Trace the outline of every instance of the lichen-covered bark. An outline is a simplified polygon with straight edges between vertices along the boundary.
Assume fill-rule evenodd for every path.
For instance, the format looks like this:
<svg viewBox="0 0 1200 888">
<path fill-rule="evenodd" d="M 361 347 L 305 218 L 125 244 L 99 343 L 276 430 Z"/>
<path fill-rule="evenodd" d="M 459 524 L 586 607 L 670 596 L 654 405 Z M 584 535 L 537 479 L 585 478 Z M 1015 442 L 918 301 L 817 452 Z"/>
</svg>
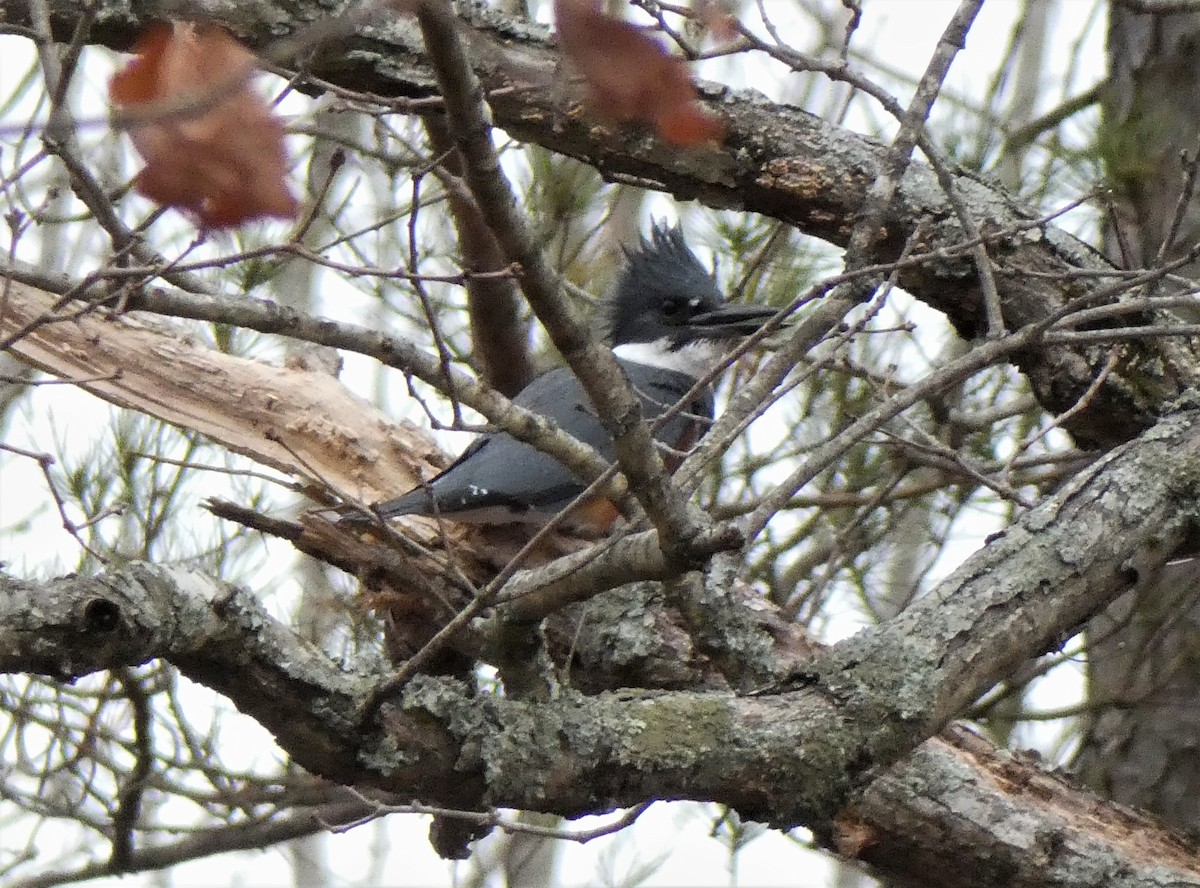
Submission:
<svg viewBox="0 0 1200 888">
<path fill-rule="evenodd" d="M 814 236 L 844 245 L 887 150 L 885 146 L 790 107 L 715 86 L 706 87 L 706 100 L 729 124 L 724 144 L 681 153 L 634 128 L 605 127 L 580 111 L 578 85 L 561 76 L 559 53 L 539 26 L 478 10 L 462 30 L 497 124 L 514 136 L 590 163 L 609 179 L 632 182 L 718 207 L 733 207 L 774 216 Z M 1071 300 L 1091 301 L 1111 281 L 1095 276 L 1072 278 L 1072 272 L 1113 270 L 1097 252 L 1045 223 L 998 188 L 964 173 L 949 172 L 988 243 L 1008 329 L 1046 320 Z M 947 315 L 964 336 L 980 332 L 984 311 L 971 256 L 961 247 L 965 235 L 931 168 L 913 163 L 885 220 L 879 260 L 895 259 L 903 245 L 919 230 L 918 247 L 938 255 L 905 269 L 900 285 Z M 1153 337 L 1124 345 L 1120 364 L 1068 426 L 1082 440 L 1106 447 L 1127 439 L 1153 423 L 1169 400 L 1200 380 L 1192 348 Z M 398 15 L 323 46 L 312 72 L 345 88 L 391 97 L 421 98 L 436 95 L 437 87 L 414 21 Z M 1109 347 L 1041 347 L 1028 350 L 1019 359 L 1044 407 L 1056 413 L 1075 405 L 1109 358 Z M 203 0 L 192 9 L 224 23 L 260 50 L 329 13 L 319 1 L 249 5 Z M 101 4 L 88 39 L 120 50 L 129 46 L 143 21 L 163 12 L 158 3 Z M 81 8 L 68 0 L 52 0 L 52 22 L 65 39 L 74 30 Z M 0 0 L 0 13 L 13 24 L 27 23 L 26 3 Z"/>
<path fill-rule="evenodd" d="M 1152 577 L 1089 625 L 1088 686 L 1097 707 L 1084 731 L 1078 766 L 1082 777 L 1113 800 L 1148 810 L 1189 833 L 1200 831 L 1200 760 L 1195 753 L 1200 737 L 1200 631 L 1197 607 L 1197 563 L 1178 564 Z M 1160 251 L 1168 259 L 1187 256 L 1200 235 L 1200 202 L 1194 194 L 1180 206 L 1188 154 L 1194 157 L 1200 132 L 1200 93 L 1193 87 L 1200 73 L 1200 15 L 1195 11 L 1172 15 L 1150 14 L 1116 0 L 1111 4 L 1108 39 L 1109 78 L 1103 91 L 1104 123 L 1096 137 L 1114 193 L 1115 223 L 1121 227 L 1121 238 L 1109 228 L 1104 249 L 1117 261 L 1126 249 L 1134 265 L 1152 265 Z M 1180 269 L 1181 278 L 1194 280 L 1200 267 L 1194 260 Z M 1180 293 L 1190 289 L 1185 279 L 1174 282 Z"/>
<path fill-rule="evenodd" d="M 136 564 L 94 579 L 70 578 L 33 585 L 3 578 L 0 588 L 0 670 L 71 676 L 162 656 L 267 726 L 297 763 L 330 778 L 455 807 L 498 805 L 576 815 L 655 798 L 711 799 L 731 804 L 744 816 L 782 826 L 805 825 L 830 842 L 870 804 L 872 788 L 889 773 L 908 778 L 908 791 L 888 790 L 914 809 L 961 812 L 953 779 L 908 769 L 938 767 L 936 758 L 901 759 L 1012 666 L 1051 646 L 1163 560 L 1195 521 L 1195 503 L 1200 497 L 1200 413 L 1182 412 L 1104 459 L 978 553 L 928 597 L 885 626 L 859 635 L 784 671 L 777 685 L 749 697 L 714 691 L 612 691 L 589 696 L 567 688 L 543 703 L 480 695 L 457 679 L 418 676 L 377 709 L 363 708 L 377 678 L 345 671 L 265 612 L 253 595 L 184 570 Z M 1177 863 L 1137 858 L 1099 817 L 1086 834 L 1136 884 L 1157 884 L 1166 865 L 1183 885 L 1197 881 L 1200 864 L 1180 850 Z M 954 866 L 971 866 L 971 854 L 1012 854 L 1010 864 L 982 869 L 983 876 L 1027 870 L 1018 841 L 983 831 L 978 841 L 953 846 Z M 1078 842 L 1052 842 L 1039 852 L 1043 869 L 1062 866 L 1061 854 L 1078 854 Z M 881 816 L 872 815 L 862 850 L 884 840 L 901 842 Z M 1047 822 L 1048 835 L 1069 828 Z M 1044 816 L 1061 819 L 1061 807 Z"/>
</svg>

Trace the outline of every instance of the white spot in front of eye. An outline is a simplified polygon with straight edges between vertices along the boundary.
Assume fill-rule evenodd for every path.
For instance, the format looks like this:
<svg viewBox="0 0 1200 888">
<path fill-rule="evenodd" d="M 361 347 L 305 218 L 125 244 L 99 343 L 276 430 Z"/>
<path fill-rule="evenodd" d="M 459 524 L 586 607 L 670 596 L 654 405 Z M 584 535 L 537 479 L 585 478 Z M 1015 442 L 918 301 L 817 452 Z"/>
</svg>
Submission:
<svg viewBox="0 0 1200 888">
<path fill-rule="evenodd" d="M 688 306 L 693 309 L 698 308 L 701 304 L 702 299 L 698 298 L 693 298 L 688 301 Z"/>
</svg>

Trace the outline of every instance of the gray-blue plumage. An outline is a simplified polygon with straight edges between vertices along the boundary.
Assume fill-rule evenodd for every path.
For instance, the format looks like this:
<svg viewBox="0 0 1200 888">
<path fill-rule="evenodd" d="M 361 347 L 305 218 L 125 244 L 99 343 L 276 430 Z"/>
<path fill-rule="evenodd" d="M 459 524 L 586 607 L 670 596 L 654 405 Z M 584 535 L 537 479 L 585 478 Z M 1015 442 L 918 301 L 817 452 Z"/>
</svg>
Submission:
<svg viewBox="0 0 1200 888">
<path fill-rule="evenodd" d="M 480 436 L 451 466 L 427 484 L 400 497 L 377 505 L 374 510 L 384 518 L 416 514 L 439 514 L 451 519 L 476 523 L 543 522 L 570 504 L 585 488 L 584 483 L 557 460 L 503 431 Z M 613 463 L 616 459 L 614 447 L 575 376 L 567 368 L 558 368 L 534 380 L 513 399 L 515 404 L 547 417 L 572 436 L 593 445 L 602 458 Z M 622 366 L 642 402 L 643 414 L 650 422 L 681 400 L 696 383 L 690 376 L 623 361 Z M 707 386 L 702 393 L 663 424 L 655 437 L 673 447 L 690 438 L 694 440 L 706 429 L 713 416 L 713 396 Z"/>
<path fill-rule="evenodd" d="M 627 252 L 627 263 L 610 298 L 601 308 L 599 319 L 620 363 L 642 403 L 644 417 L 651 422 L 679 402 L 715 364 L 732 340 L 754 333 L 774 312 L 761 307 L 726 304 L 714 279 L 689 250 L 678 227 L 657 226 L 637 250 Z M 474 523 L 543 522 L 564 508 L 583 492 L 586 484 L 558 461 L 503 431 L 482 435 L 453 464 L 431 481 L 397 498 L 375 505 L 374 512 L 385 518 L 407 515 L 440 515 L 449 519 Z M 514 403 L 550 419 L 569 434 L 592 447 L 608 462 L 616 461 L 615 448 L 578 380 L 567 368 L 558 368 L 535 379 L 513 399 Z M 667 420 L 655 435 L 669 457 L 691 446 L 710 425 L 714 410 L 711 390 L 706 386 L 686 407 Z"/>
</svg>

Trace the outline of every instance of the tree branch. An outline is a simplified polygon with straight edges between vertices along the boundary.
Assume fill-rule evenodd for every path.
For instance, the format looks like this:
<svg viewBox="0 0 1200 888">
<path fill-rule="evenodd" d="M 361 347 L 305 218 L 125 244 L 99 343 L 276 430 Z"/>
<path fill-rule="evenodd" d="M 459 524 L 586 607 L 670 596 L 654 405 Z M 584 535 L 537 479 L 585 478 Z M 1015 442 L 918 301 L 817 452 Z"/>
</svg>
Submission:
<svg viewBox="0 0 1200 888">
<path fill-rule="evenodd" d="M 562 297 L 560 282 L 548 265 L 500 165 L 485 112 L 483 94 L 459 35 L 460 23 L 449 0 L 425 0 L 416 7 L 422 36 L 442 93 L 449 125 L 465 161 L 465 176 L 490 227 L 510 259 L 521 267 L 519 278 L 526 299 L 582 385 L 610 436 L 620 465 L 629 480 L 630 487 L 658 533 L 660 544 L 670 560 L 686 565 L 701 557 L 694 543 L 713 526 L 707 515 L 689 502 L 684 492 L 670 481 L 650 429 L 641 416 L 641 403 L 610 351 L 585 325 Z"/>
<path fill-rule="evenodd" d="M 193 860 L 238 850 L 259 850 L 270 845 L 326 831 L 329 824 L 349 822 L 369 815 L 375 807 L 369 799 L 356 799 L 349 801 L 339 801 L 295 812 L 280 818 L 221 825 L 211 829 L 203 830 L 172 843 L 135 849 L 121 867 L 114 866 L 110 861 L 95 861 L 70 870 L 50 871 L 9 883 L 11 888 L 50 888 L 57 885 L 72 884 L 106 876 L 160 870 Z"/>
<path fill-rule="evenodd" d="M 512 278 L 469 276 L 465 284 L 470 322 L 473 359 L 478 362 L 481 376 L 492 387 L 511 398 L 532 380 L 534 373 L 530 352 L 528 323 L 521 317 L 519 296 Z M 507 268 L 508 264 L 490 228 L 464 185 L 457 189 L 447 189 L 447 205 L 453 221 L 465 268 L 472 272 L 497 272 Z M 444 116 L 431 113 L 423 117 L 426 132 L 435 151 L 444 156 L 442 164 L 453 176 L 461 178 L 463 174 L 463 161 L 450 136 Z"/>
<path fill-rule="evenodd" d="M 409 433 L 390 439 L 397 427 L 381 417 L 380 439 L 365 442 L 373 446 L 358 448 L 350 438 L 334 453 L 302 452 L 306 466 L 297 466 L 296 451 L 270 447 L 266 441 L 224 434 L 219 426 L 227 408 L 229 386 L 238 381 L 211 369 L 231 366 L 237 361 L 190 343 L 176 331 L 119 318 L 106 320 L 77 301 L 57 307 L 58 299 L 50 292 L 14 282 L 0 325 L 0 339 L 17 337 L 10 350 L 41 369 L 67 378 L 88 380 L 112 375 L 129 349 L 144 357 L 148 378 L 100 379 L 79 384 L 104 399 L 201 431 L 237 451 L 292 472 L 320 466 L 320 480 L 340 479 L 356 462 L 359 474 L 369 472 L 363 463 L 392 448 L 401 468 L 392 475 L 383 469 L 374 475 L 382 490 L 358 480 L 341 489 L 389 496 L 416 484 L 411 455 L 435 453 L 427 438 L 408 425 Z M 313 317 L 267 300 L 189 294 L 146 287 L 129 296 L 124 306 L 161 315 L 223 323 L 365 354 L 419 378 L 481 413 L 498 426 L 554 456 L 586 480 L 601 477 L 610 467 L 599 455 L 540 416 L 522 408 L 453 367 L 449 368 L 406 341 L 365 327 Z M 325 413 L 326 399 L 375 417 L 383 416 L 327 375 L 277 369 L 281 390 L 288 390 L 287 379 L 303 380 L 297 393 L 310 399 L 308 411 L 270 403 L 275 386 L 269 385 L 243 404 L 247 412 L 231 423 L 263 432 L 263 417 L 279 414 L 315 421 Z M 215 386 L 192 393 L 191 388 L 206 374 L 214 377 Z M 244 360 L 252 369 L 262 387 L 267 365 Z M 623 495 L 623 484 L 613 479 L 603 490 L 616 498 Z M 166 395 L 154 397 L 164 386 L 153 384 L 156 373 L 173 387 Z M 163 350 L 176 352 L 177 366 L 158 357 Z M 288 441 L 302 447 L 318 436 L 298 436 Z M 197 407 L 195 417 L 179 410 L 179 403 Z M 26 275 L 21 269 L 3 269 L 15 279 Z"/>
<path fill-rule="evenodd" d="M 787 686 L 749 698 L 697 692 L 627 692 L 587 697 L 566 689 L 558 699 L 539 704 L 477 694 L 459 681 L 418 676 L 364 725 L 355 717 L 374 680 L 342 669 L 267 614 L 254 596 L 184 569 L 136 565 L 93 579 L 71 577 L 40 584 L 0 579 L 0 670 L 71 676 L 163 656 L 191 678 L 222 693 L 275 733 L 282 747 L 305 767 L 339 782 L 361 784 L 455 808 L 509 806 L 577 816 L 656 798 L 712 799 L 733 805 L 744 816 L 782 826 L 806 825 L 828 841 L 892 765 L 938 730 L 967 703 L 1025 659 L 1051 648 L 1083 620 L 1163 562 L 1195 521 L 1200 492 L 1200 414 L 1186 411 L 1110 454 L 979 552 L 926 598 L 877 630 L 864 632 L 813 658 Z M 891 770 L 909 785 L 962 787 L 963 776 L 919 771 L 937 764 L 919 755 Z M 1129 860 L 1128 835 L 1103 839 L 1104 854 L 1120 854 L 1130 871 L 1145 875 L 1146 865 Z M 1054 859 L 1068 844 L 1050 840 L 1043 853 Z M 928 808 L 927 799 L 907 797 L 906 805 Z M 942 797 L 936 806 L 957 810 L 954 798 Z M 1188 879 L 1200 884 L 1194 859 Z"/>
<path fill-rule="evenodd" d="M 632 127 L 614 128 L 578 113 L 582 88 L 560 76 L 559 56 L 541 27 L 475 8 L 461 30 L 496 124 L 514 136 L 592 164 L 610 180 L 634 183 L 718 207 L 734 207 L 778 218 L 813 236 L 844 246 L 874 180 L 887 158 L 887 146 L 755 94 L 702 84 L 703 95 L 727 124 L 728 136 L 723 146 L 681 153 Z M 988 242 L 1006 329 L 1015 329 L 1044 320 L 1071 301 L 1095 300 L 1105 288 L 1104 273 L 1115 271 L 1097 252 L 1053 227 L 1035 222 L 1037 215 L 988 183 L 961 171 L 953 176 L 963 204 L 970 207 Z M 913 263 L 899 277 L 899 285 L 947 315 L 964 336 L 986 331 L 985 305 L 970 252 L 957 249 L 967 238 L 932 169 L 912 163 L 883 222 L 885 235 L 876 250 L 879 260 L 895 259 L 915 234 L 920 251 L 935 254 L 937 261 Z M 1086 442 L 1106 446 L 1128 439 L 1155 422 L 1164 404 L 1200 381 L 1193 347 L 1140 341 L 1123 347 L 1123 361 L 1086 408 L 1073 417 L 1069 430 Z M 432 98 L 439 91 L 415 22 L 399 19 L 359 29 L 352 38 L 325 47 L 312 74 L 342 88 L 384 97 Z M 1081 400 L 1107 360 L 1107 348 L 1043 346 L 1018 356 L 1044 408 L 1063 412 Z M 261 49 L 326 13 L 315 0 L 301 0 L 286 9 L 196 0 L 195 13 L 214 17 Z M 121 50 L 130 44 L 143 23 L 115 4 L 100 8 L 90 33 L 93 41 Z M 51 0 L 51 24 L 67 40 L 80 13 L 76 2 Z M 28 25 L 27 4 L 0 0 L 0 11 L 12 25 Z M 144 15 L 164 14 L 157 4 L 147 4 Z"/>
</svg>

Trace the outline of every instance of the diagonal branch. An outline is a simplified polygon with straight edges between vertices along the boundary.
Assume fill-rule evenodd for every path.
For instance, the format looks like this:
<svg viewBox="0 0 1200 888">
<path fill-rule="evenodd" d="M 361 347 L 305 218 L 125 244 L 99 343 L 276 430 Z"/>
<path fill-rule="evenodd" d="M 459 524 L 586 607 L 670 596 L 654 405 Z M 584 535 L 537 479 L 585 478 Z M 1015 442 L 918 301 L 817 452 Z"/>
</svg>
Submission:
<svg viewBox="0 0 1200 888">
<path fill-rule="evenodd" d="M 285 817 L 229 824 L 191 834 L 175 842 L 136 849 L 120 867 L 108 861 L 94 861 L 69 870 L 47 872 L 8 883 L 11 888 L 51 888 L 58 885 L 73 884 L 101 877 L 167 869 L 181 863 L 239 850 L 260 850 L 269 846 L 326 831 L 329 823 L 343 823 L 367 816 L 375 807 L 369 799 L 335 801 L 311 808 L 301 808 Z"/>
<path fill-rule="evenodd" d="M 720 208 L 734 207 L 778 218 L 813 236 L 844 246 L 888 151 L 886 146 L 791 107 L 711 84 L 701 87 L 706 99 L 727 125 L 728 136 L 723 146 L 679 153 L 635 128 L 602 126 L 578 111 L 583 91 L 559 75 L 559 56 L 542 27 L 474 6 L 459 26 L 496 124 L 511 135 L 592 164 L 610 180 L 634 183 Z M 971 207 L 980 230 L 986 234 L 1005 329 L 1018 329 L 1060 311 L 1068 299 L 1092 301 L 1117 272 L 1097 252 L 1052 226 L 997 187 L 962 171 L 951 174 L 963 205 Z M 939 260 L 906 266 L 897 283 L 946 316 L 967 337 L 987 330 L 987 301 L 983 298 L 971 252 L 958 249 L 968 238 L 932 169 L 912 162 L 883 221 L 884 238 L 876 247 L 876 261 L 894 259 L 917 234 L 920 251 L 937 253 Z M 1200 381 L 1193 346 L 1146 341 L 1128 344 L 1120 365 L 1085 409 L 1072 418 L 1070 431 L 1089 443 L 1109 447 L 1154 424 L 1164 405 Z M 352 39 L 325 47 L 309 81 L 299 76 L 297 84 L 329 82 L 342 89 L 383 97 L 435 97 L 439 91 L 416 23 L 402 18 L 359 30 Z M 1018 358 L 1044 408 L 1055 414 L 1070 408 L 1086 393 L 1107 359 L 1108 350 L 1067 344 L 1028 350 Z M 317 0 L 299 0 L 287 9 L 195 0 L 194 11 L 228 24 L 252 45 L 271 47 L 278 36 L 326 14 Z M 89 39 L 114 48 L 126 48 L 142 25 L 122 4 L 98 8 Z M 81 13 L 77 2 L 49 0 L 51 23 L 60 39 L 68 40 Z M 0 11 L 9 24 L 29 26 L 27 3 L 0 0 Z"/>
<path fill-rule="evenodd" d="M 124 319 L 103 320 L 87 303 L 73 302 L 56 310 L 57 298 L 50 292 L 14 282 L 18 277 L 53 285 L 44 275 L 5 268 L 14 281 L 5 313 L 0 318 L 0 338 L 7 338 L 31 326 L 36 328 L 20 337 L 10 349 L 28 362 L 57 375 L 84 380 L 107 375 L 122 365 L 120 357 L 129 348 L 146 358 L 148 379 L 81 381 L 80 386 L 106 399 L 200 431 L 236 450 L 288 471 L 299 472 L 295 452 L 255 440 L 253 446 L 222 433 L 220 414 L 225 411 L 229 380 L 220 380 L 207 394 L 196 392 L 208 407 L 209 418 L 179 414 L 176 405 L 197 400 L 188 394 L 195 373 L 203 378 L 200 363 L 225 362 L 225 357 L 186 341 L 181 335 Z M 311 316 L 267 300 L 181 293 L 177 291 L 144 289 L 126 299 L 125 307 L 176 317 L 238 325 L 264 333 L 294 336 L 305 341 L 366 354 L 415 376 L 473 408 L 499 427 L 551 454 L 585 479 L 597 479 L 610 468 L 598 454 L 538 415 L 517 406 L 453 367 L 446 367 L 405 340 L 361 326 Z M 278 369 L 282 389 L 292 389 L 315 405 L 356 400 L 332 377 L 289 387 L 288 380 L 322 375 Z M 356 450 L 350 439 L 335 454 L 304 453 L 306 465 L 322 468 L 320 480 L 344 478 L 345 465 L 373 458 L 373 449 Z M 245 402 L 247 425 L 263 433 L 262 418 L 277 414 L 322 417 L 325 408 L 313 406 L 309 411 L 271 408 L 269 387 Z M 157 355 L 162 348 L 191 356 L 194 366 L 175 367 L 174 389 L 157 397 L 152 377 L 160 372 L 169 380 L 173 371 Z M 376 498 L 417 482 L 409 461 L 382 490 L 357 482 L 340 489 L 369 492 Z M 368 442 L 374 448 L 429 455 L 434 452 L 426 438 L 390 441 L 381 429 L 381 440 Z M 619 497 L 622 488 L 611 480 L 604 489 Z M 360 401 L 356 408 L 378 416 L 376 409 Z M 96 296 L 102 303 L 109 301 L 105 293 Z"/>
<path fill-rule="evenodd" d="M 470 323 L 473 359 L 478 363 L 482 378 L 491 386 L 510 398 L 527 385 L 534 375 L 529 346 L 528 326 L 520 311 L 520 302 L 516 287 L 509 277 L 482 277 L 471 274 L 465 282 Z M 447 189 L 447 206 L 453 221 L 465 268 L 471 272 L 500 272 L 509 266 L 492 232 L 466 188 L 457 189 Z M 443 116 L 431 113 L 424 116 L 425 130 L 436 153 L 445 156 L 442 165 L 452 175 L 461 179 L 464 171 L 461 155 L 454 146 Z"/>
<path fill-rule="evenodd" d="M 673 562 L 688 563 L 700 556 L 693 543 L 712 525 L 707 516 L 689 502 L 683 491 L 669 480 L 650 429 L 641 416 L 641 403 L 610 351 L 591 334 L 561 294 L 561 288 L 516 201 L 493 144 L 483 102 L 484 97 L 458 32 L 459 23 L 448 0 L 425 0 L 416 7 L 422 35 L 444 99 L 449 126 L 464 160 L 465 176 L 487 222 L 507 254 L 522 269 L 519 278 L 525 296 L 553 342 L 579 380 L 613 441 L 620 465 L 638 499 L 658 533 L 663 550 Z"/>
<path fill-rule="evenodd" d="M 932 807 L 955 808 L 964 777 L 944 772 L 937 755 L 899 761 L 1016 665 L 1046 650 L 1167 558 L 1195 523 L 1200 489 L 1200 413 L 1181 413 L 1102 459 L 970 559 L 930 595 L 885 625 L 842 642 L 810 661 L 787 687 L 750 697 L 694 692 L 583 695 L 569 690 L 543 704 L 482 695 L 454 679 L 417 677 L 365 724 L 355 717 L 375 680 L 343 669 L 267 614 L 255 596 L 188 570 L 137 564 L 90 579 L 75 577 L 35 584 L 0 577 L 0 671 L 33 671 L 65 677 L 163 656 L 193 679 L 218 691 L 274 732 L 282 747 L 305 767 L 339 782 L 365 785 L 459 809 L 498 805 L 576 815 L 658 798 L 706 798 L 730 804 L 744 816 L 782 826 L 806 825 L 827 841 L 872 803 L 872 790 L 893 777 L 909 790 L 889 789 L 889 802 L 930 810 L 914 785 L 945 787 Z M 1148 866 L 1184 866 L 1181 884 L 1196 884 L 1196 863 L 1160 834 L 1154 862 L 1131 864 L 1128 832 L 1101 839 L 1103 855 L 1117 854 L 1141 876 L 1126 884 L 1149 884 Z M 1060 854 L 1079 854 L 1079 843 L 1051 841 L 1040 858 L 1061 866 Z M 1124 816 L 1091 800 L 1079 809 L 1101 810 L 1114 823 Z M 869 817 L 872 830 L 887 830 L 888 819 L 879 810 Z M 994 796 L 990 778 L 979 776 L 976 791 Z M 1065 816 L 1061 805 L 1037 809 L 1051 819 Z M 1029 871 L 1029 862 L 1012 861 L 1013 871 Z"/>
</svg>

